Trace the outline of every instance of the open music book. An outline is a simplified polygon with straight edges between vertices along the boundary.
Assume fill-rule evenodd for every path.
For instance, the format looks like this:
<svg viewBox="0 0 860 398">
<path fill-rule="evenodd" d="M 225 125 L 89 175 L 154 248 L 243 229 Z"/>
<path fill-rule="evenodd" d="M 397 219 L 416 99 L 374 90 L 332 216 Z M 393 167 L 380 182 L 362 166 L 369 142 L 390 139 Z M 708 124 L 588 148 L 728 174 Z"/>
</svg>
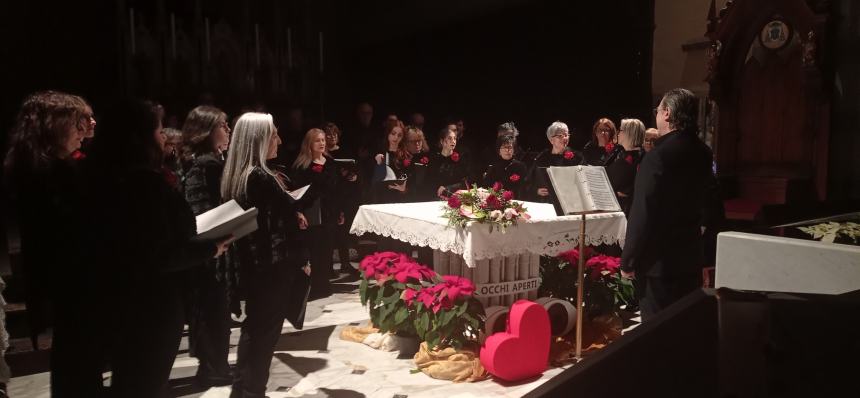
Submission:
<svg viewBox="0 0 860 398">
<path fill-rule="evenodd" d="M 548 167 L 547 172 L 555 191 L 564 214 L 577 214 L 604 211 L 621 211 L 621 209 L 607 175 L 604 167 L 598 166 L 570 166 L 566 167 Z"/>
<path fill-rule="evenodd" d="M 293 199 L 297 201 L 301 199 L 310 187 L 310 184 L 309 184 L 302 187 L 292 191 L 287 192 Z"/>
<path fill-rule="evenodd" d="M 245 236 L 258 229 L 257 220 L 257 215 L 258 211 L 255 207 L 245 210 L 233 199 L 223 204 L 196 217 L 197 230 L 198 234 L 193 239 L 198 241 L 217 240 L 232 234 L 237 239 Z"/>
</svg>

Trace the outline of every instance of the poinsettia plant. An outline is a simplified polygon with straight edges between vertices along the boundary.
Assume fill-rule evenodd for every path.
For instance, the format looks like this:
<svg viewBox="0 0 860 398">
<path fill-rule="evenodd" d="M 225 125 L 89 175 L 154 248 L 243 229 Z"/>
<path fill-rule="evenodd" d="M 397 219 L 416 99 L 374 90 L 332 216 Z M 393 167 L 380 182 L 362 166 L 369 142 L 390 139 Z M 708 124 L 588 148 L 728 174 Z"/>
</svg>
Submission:
<svg viewBox="0 0 860 398">
<path fill-rule="evenodd" d="M 601 254 L 590 247 L 584 249 L 585 262 L 583 284 L 583 297 L 585 312 L 589 317 L 616 313 L 620 310 L 622 305 L 629 309 L 635 302 L 632 282 L 620 276 L 620 258 Z M 566 299 L 572 302 L 576 302 L 578 278 L 577 272 L 580 253 L 577 248 L 560 254 L 555 257 L 543 257 L 541 263 L 541 295 Z"/>
<path fill-rule="evenodd" d="M 483 310 L 482 304 L 473 297 L 475 288 L 470 280 L 457 276 L 440 276 L 426 266 L 419 264 L 406 254 L 391 252 L 382 252 L 367 256 L 359 264 L 362 279 L 360 285 L 360 302 L 369 308 L 371 322 L 382 332 L 390 332 L 403 335 L 416 335 L 432 347 L 443 345 L 459 348 L 468 342 L 476 339 Z"/>
<path fill-rule="evenodd" d="M 418 289 L 408 288 L 404 291 L 403 298 L 409 307 L 415 312 L 414 323 L 415 329 L 419 337 L 426 342 L 431 349 L 440 346 L 448 346 L 459 349 L 465 345 L 476 340 L 477 334 L 481 327 L 481 317 L 484 313 L 483 306 L 474 296 L 475 286 L 469 279 L 460 276 L 446 275 L 441 277 L 441 281 L 431 286 L 424 286 Z"/>
<path fill-rule="evenodd" d="M 382 332 L 390 332 L 407 335 L 415 335 L 414 323 L 414 315 L 401 298 L 404 291 L 408 288 L 420 288 L 424 282 L 430 282 L 436 274 L 425 266 L 419 264 L 403 253 L 383 252 L 367 256 L 360 262 L 359 267 L 362 278 L 359 289 L 361 304 L 369 307 L 371 323 Z"/>
<path fill-rule="evenodd" d="M 504 190 L 500 184 L 496 183 L 489 189 L 479 188 L 475 185 L 470 189 L 456 191 L 442 208 L 444 218 L 448 219 L 448 225 L 463 228 L 471 222 L 485 223 L 490 225 L 491 232 L 495 229 L 504 232 L 508 226 L 515 225 L 518 221 L 531 219 L 522 202 L 513 200 L 513 192 Z"/>
</svg>

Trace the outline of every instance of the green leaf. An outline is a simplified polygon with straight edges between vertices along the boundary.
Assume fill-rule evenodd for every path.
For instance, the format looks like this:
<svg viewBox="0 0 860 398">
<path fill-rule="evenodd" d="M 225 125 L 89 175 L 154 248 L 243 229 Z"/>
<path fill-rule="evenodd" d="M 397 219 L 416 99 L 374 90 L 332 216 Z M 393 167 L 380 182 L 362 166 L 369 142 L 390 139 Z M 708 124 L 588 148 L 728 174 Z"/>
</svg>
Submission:
<svg viewBox="0 0 860 398">
<path fill-rule="evenodd" d="M 362 305 L 367 305 L 367 294 L 368 282 L 366 279 L 362 279 L 360 283 L 359 289 L 360 293 L 360 300 Z"/>
<path fill-rule="evenodd" d="M 398 309 L 394 317 L 394 322 L 399 325 L 409 317 L 409 312 L 406 307 L 401 307 L 403 308 Z"/>
<path fill-rule="evenodd" d="M 414 374 L 423 372 L 421 370 L 421 369 L 411 369 L 410 372 L 410 374 Z"/>
</svg>

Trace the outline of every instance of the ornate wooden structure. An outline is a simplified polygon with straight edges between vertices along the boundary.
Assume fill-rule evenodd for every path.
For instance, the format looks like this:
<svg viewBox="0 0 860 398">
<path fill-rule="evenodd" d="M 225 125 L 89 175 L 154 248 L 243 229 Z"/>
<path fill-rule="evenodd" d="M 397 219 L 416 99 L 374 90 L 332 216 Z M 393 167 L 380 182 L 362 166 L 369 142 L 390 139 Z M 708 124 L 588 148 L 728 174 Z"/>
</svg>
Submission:
<svg viewBox="0 0 860 398">
<path fill-rule="evenodd" d="M 779 204 L 813 199 L 824 200 L 826 193 L 830 103 L 822 54 L 827 51 L 826 42 L 829 2 L 821 0 L 731 0 L 718 13 L 712 0 L 707 34 L 712 44 L 709 54 L 709 71 L 710 96 L 718 113 L 714 150 L 720 175 L 736 178 L 738 197 L 759 204 Z"/>
</svg>

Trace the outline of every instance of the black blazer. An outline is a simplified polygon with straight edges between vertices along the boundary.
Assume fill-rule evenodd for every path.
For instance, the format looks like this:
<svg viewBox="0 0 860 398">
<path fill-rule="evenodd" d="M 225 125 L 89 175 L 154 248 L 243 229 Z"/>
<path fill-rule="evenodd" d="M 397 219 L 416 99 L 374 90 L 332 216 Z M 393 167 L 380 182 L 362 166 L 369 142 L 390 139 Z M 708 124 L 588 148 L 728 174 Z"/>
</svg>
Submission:
<svg viewBox="0 0 860 398">
<path fill-rule="evenodd" d="M 628 224 L 625 244 L 622 256 L 622 269 L 628 272 L 635 271 L 642 276 L 660 276 L 689 275 L 700 273 L 703 262 L 701 230 L 710 186 L 713 187 L 712 156 L 711 150 L 698 138 L 694 130 L 669 132 L 656 140 L 654 149 L 645 156 L 639 168 L 634 187 L 635 194 Z"/>
<path fill-rule="evenodd" d="M 486 171 L 483 176 L 483 181 L 482 186 L 487 188 L 491 187 L 496 183 L 500 183 L 503 189 L 513 192 L 515 198 L 521 198 L 524 190 L 523 188 L 525 184 L 527 170 L 525 164 L 515 159 L 507 160 L 497 157 L 492 164 L 488 165 Z"/>
<path fill-rule="evenodd" d="M 553 166 L 575 166 L 583 164 L 583 158 L 582 154 L 569 148 L 565 148 L 560 154 L 552 154 L 550 150 L 546 150 L 538 154 L 533 161 L 529 175 L 528 190 L 526 197 L 530 197 L 533 201 L 545 203 L 552 203 L 558 215 L 563 214 L 559 201 L 549 178 L 546 168 Z M 549 191 L 549 196 L 544 197 L 536 195 L 539 188 L 547 188 Z"/>
</svg>

